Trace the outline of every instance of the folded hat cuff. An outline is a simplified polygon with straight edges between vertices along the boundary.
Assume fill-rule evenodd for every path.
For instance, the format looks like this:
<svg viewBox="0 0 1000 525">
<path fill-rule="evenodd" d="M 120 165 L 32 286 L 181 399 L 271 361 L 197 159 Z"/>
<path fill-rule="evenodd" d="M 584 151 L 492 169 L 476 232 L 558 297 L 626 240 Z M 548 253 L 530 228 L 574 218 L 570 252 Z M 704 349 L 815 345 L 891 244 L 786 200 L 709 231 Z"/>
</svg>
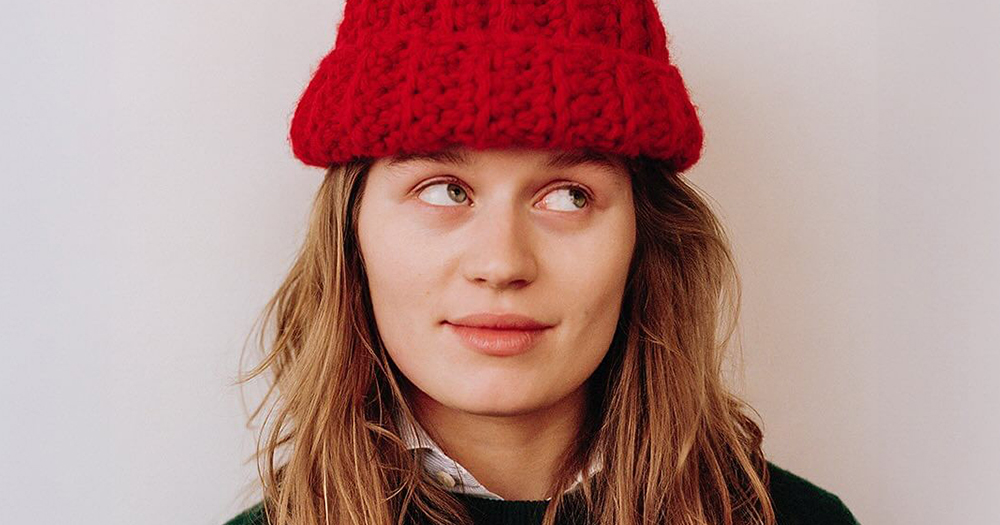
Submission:
<svg viewBox="0 0 1000 525">
<path fill-rule="evenodd" d="M 520 35 L 515 33 L 475 31 L 437 34 L 426 31 L 370 36 L 363 45 L 338 45 L 319 63 L 296 108 L 289 137 L 295 156 L 308 165 L 326 167 L 358 157 L 381 157 L 404 151 L 436 151 L 460 144 L 474 149 L 519 147 L 547 149 L 590 148 L 632 156 L 641 154 L 665 160 L 679 173 L 698 161 L 703 143 L 703 130 L 678 69 L 668 61 L 588 41 Z"/>
</svg>

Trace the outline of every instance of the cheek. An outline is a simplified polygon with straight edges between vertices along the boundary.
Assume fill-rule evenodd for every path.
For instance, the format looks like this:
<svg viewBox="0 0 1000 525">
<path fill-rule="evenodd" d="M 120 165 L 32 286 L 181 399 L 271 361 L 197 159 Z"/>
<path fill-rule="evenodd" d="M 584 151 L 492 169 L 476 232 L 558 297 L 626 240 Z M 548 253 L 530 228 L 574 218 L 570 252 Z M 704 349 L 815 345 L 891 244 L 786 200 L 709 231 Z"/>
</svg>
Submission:
<svg viewBox="0 0 1000 525">
<path fill-rule="evenodd" d="M 616 229 L 613 233 L 596 238 L 589 244 L 590 248 L 570 254 L 564 254 L 554 263 L 558 266 L 553 272 L 557 280 L 553 293 L 560 298 L 559 304 L 563 305 L 563 317 L 573 329 L 569 334 L 575 339 L 567 342 L 566 347 L 579 354 L 587 353 L 588 357 L 603 356 L 612 340 L 618 321 L 634 244 L 634 235 L 627 229 Z"/>
<path fill-rule="evenodd" d="M 547 247 L 549 271 L 554 281 L 553 292 L 558 295 L 561 304 L 576 316 L 600 318 L 611 307 L 618 307 L 623 294 L 635 241 L 634 230 L 617 226 L 610 227 L 569 244 L 554 240 L 551 246 Z M 622 222 L 626 226 L 630 223 Z"/>
<path fill-rule="evenodd" d="M 577 251 L 549 260 L 551 280 L 546 294 L 552 307 L 556 308 L 563 323 L 560 339 L 554 349 L 552 367 L 549 371 L 557 381 L 567 384 L 576 384 L 586 379 L 597 367 L 607 354 L 617 327 L 632 248 L 632 244 L 627 239 L 621 243 L 609 242 L 605 236 L 603 242 L 595 242 L 588 245 L 602 247 Z"/>
<path fill-rule="evenodd" d="M 358 220 L 358 240 L 364 263 L 373 302 L 384 307 L 397 306 L 398 302 L 407 300 L 413 290 L 421 287 L 430 255 L 422 252 L 422 244 L 415 241 L 417 233 L 408 229 L 406 223 L 395 217 L 399 213 L 392 207 L 373 200 L 362 205 Z"/>
<path fill-rule="evenodd" d="M 359 247 L 363 255 L 374 316 L 378 331 L 394 360 L 404 367 L 398 358 L 406 359 L 406 355 L 392 355 L 396 352 L 413 353 L 413 349 L 425 344 L 421 339 L 434 329 L 433 323 L 442 312 L 434 292 L 440 288 L 437 275 L 440 271 L 434 262 L 440 258 L 428 243 L 415 242 L 419 234 L 402 221 L 383 219 L 390 216 L 391 211 L 362 207 L 358 225 Z"/>
</svg>

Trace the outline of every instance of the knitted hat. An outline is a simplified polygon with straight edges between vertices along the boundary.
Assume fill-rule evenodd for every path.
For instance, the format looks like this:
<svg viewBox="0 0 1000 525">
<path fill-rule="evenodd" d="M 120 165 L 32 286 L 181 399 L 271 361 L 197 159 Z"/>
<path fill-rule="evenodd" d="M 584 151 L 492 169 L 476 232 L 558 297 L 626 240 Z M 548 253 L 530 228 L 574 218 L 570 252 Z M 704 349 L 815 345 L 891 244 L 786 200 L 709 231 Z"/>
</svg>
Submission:
<svg viewBox="0 0 1000 525">
<path fill-rule="evenodd" d="M 347 0 L 333 49 L 321 60 L 295 109 L 289 137 L 295 156 L 306 164 L 323 168 L 359 157 L 380 157 L 409 152 L 426 153 L 461 145 L 474 149 L 518 147 L 567 150 L 581 148 L 633 156 L 642 154 L 667 161 L 679 173 L 699 160 L 704 133 L 678 69 L 669 60 L 666 34 L 653 0 Z"/>
</svg>

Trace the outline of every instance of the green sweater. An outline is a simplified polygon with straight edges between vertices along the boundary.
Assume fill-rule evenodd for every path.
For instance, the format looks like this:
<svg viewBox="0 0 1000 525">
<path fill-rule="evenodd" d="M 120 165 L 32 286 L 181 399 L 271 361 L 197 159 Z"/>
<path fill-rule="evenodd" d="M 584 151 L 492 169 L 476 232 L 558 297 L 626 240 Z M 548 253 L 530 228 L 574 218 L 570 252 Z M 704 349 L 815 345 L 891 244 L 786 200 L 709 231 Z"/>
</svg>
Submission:
<svg viewBox="0 0 1000 525">
<path fill-rule="evenodd" d="M 768 461 L 768 467 L 771 480 L 771 493 L 778 525 L 860 525 L 839 497 L 792 473 Z M 548 502 L 544 500 L 532 501 L 498 500 L 456 493 L 453 495 L 465 504 L 477 525 L 495 525 L 540 524 Z M 258 503 L 228 521 L 223 525 L 266 525 L 262 503 Z M 572 525 L 571 521 L 561 521 L 566 525 Z"/>
</svg>

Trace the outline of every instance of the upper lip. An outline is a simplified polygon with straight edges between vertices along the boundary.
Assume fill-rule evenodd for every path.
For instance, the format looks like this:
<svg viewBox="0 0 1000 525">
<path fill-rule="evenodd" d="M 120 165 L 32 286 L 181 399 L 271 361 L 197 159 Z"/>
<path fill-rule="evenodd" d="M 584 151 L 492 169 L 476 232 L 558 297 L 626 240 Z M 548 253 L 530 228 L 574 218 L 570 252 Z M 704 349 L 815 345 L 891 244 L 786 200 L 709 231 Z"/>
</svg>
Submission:
<svg viewBox="0 0 1000 525">
<path fill-rule="evenodd" d="M 451 324 L 473 327 L 499 329 L 510 329 L 531 330 L 548 328 L 553 325 L 544 323 L 524 315 L 513 313 L 504 313 L 500 314 L 486 313 L 477 313 L 446 321 Z"/>
</svg>

